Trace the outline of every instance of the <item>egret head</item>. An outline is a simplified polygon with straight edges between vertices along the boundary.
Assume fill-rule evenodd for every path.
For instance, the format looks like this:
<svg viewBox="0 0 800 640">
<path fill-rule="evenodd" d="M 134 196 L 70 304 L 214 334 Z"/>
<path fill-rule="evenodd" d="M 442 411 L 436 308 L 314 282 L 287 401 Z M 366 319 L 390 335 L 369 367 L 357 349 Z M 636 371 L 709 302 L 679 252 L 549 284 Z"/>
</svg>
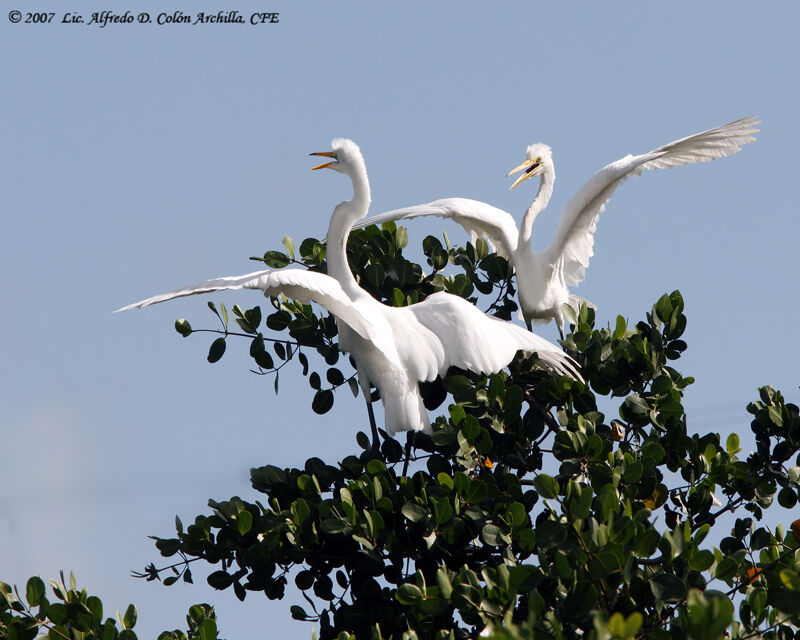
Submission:
<svg viewBox="0 0 800 640">
<path fill-rule="evenodd" d="M 345 138 L 336 138 L 331 143 L 332 151 L 311 153 L 313 155 L 327 157 L 334 160 L 312 167 L 312 170 L 327 168 L 335 170 L 342 173 L 348 173 L 353 169 L 360 166 L 364 166 L 364 160 L 359 148 L 353 141 Z"/>
<path fill-rule="evenodd" d="M 512 189 L 522 182 L 528 179 L 541 174 L 548 169 L 552 169 L 552 156 L 550 147 L 541 143 L 536 143 L 527 147 L 526 155 L 527 159 L 522 163 L 507 174 L 508 177 L 520 171 L 524 171 L 511 186 L 510 189 Z"/>
</svg>

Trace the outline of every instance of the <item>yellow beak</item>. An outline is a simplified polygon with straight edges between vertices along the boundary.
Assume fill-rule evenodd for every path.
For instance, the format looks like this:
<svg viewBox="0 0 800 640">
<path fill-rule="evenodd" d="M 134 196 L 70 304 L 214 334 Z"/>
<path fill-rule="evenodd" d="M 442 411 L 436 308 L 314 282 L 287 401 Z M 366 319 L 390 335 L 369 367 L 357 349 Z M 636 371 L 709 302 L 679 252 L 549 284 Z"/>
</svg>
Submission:
<svg viewBox="0 0 800 640">
<path fill-rule="evenodd" d="M 335 151 L 328 151 L 324 152 L 315 152 L 308 155 L 328 157 L 336 159 L 337 157 Z M 334 163 L 332 162 L 328 162 L 312 167 L 311 170 L 316 170 L 329 167 Z"/>
<path fill-rule="evenodd" d="M 539 175 L 539 169 L 541 165 L 541 160 L 537 159 L 528 159 L 507 173 L 507 177 L 524 170 L 524 173 L 520 176 L 517 179 L 508 189 L 512 189 L 524 181 L 537 175 Z"/>
</svg>

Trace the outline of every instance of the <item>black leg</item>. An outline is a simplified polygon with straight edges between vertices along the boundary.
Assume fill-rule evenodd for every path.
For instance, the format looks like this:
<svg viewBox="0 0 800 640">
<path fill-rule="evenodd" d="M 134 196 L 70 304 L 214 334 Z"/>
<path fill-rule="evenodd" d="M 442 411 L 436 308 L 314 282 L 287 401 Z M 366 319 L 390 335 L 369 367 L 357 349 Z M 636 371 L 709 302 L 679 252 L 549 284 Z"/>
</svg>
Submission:
<svg viewBox="0 0 800 640">
<path fill-rule="evenodd" d="M 405 447 L 405 457 L 403 469 L 402 476 L 406 476 L 410 459 L 411 449 L 415 444 L 417 432 L 415 431 L 409 431 L 407 434 L 407 441 Z"/>
<path fill-rule="evenodd" d="M 371 451 L 376 454 L 380 448 L 380 440 L 377 428 L 374 414 L 372 406 L 371 398 L 365 395 L 372 436 L 372 444 Z"/>
</svg>

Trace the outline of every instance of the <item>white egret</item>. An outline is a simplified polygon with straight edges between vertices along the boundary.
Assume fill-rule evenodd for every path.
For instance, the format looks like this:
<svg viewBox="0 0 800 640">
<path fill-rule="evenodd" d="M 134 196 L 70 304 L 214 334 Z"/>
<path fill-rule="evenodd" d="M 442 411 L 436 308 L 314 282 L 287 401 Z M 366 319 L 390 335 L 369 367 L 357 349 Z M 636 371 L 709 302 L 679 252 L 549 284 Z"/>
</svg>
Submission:
<svg viewBox="0 0 800 640">
<path fill-rule="evenodd" d="M 354 226 L 360 228 L 389 221 L 436 215 L 459 223 L 472 237 L 486 237 L 493 243 L 498 253 L 508 259 L 516 274 L 520 303 L 520 314 L 530 330 L 531 322 L 540 323 L 555 320 L 562 338 L 564 323 L 562 305 L 567 303 L 576 308 L 582 299 L 569 294 L 568 285 L 578 285 L 584 278 L 585 270 L 593 253 L 594 234 L 598 218 L 617 186 L 628 177 L 638 175 L 645 169 L 669 168 L 690 163 L 709 161 L 738 152 L 743 145 L 753 141 L 758 121 L 753 117 L 749 117 L 672 142 L 641 155 L 628 155 L 602 168 L 578 190 L 563 209 L 553 241 L 547 249 L 537 253 L 530 246 L 533 222 L 547 205 L 552 194 L 555 174 L 550 147 L 540 143 L 528 146 L 526 160 L 507 175 L 523 172 L 510 188 L 534 176 L 542 176 L 538 192 L 525 214 L 518 230 L 511 214 L 483 202 L 461 198 L 449 198 L 386 212 L 362 221 Z"/>
<path fill-rule="evenodd" d="M 356 144 L 346 139 L 334 139 L 331 152 L 312 153 L 333 159 L 312 169 L 329 168 L 349 176 L 355 189 L 353 199 L 342 202 L 335 207 L 328 230 L 327 275 L 298 269 L 264 270 L 240 276 L 218 278 L 149 298 L 125 307 L 119 311 L 146 306 L 184 296 L 228 289 L 261 289 L 266 296 L 284 295 L 304 302 L 315 301 L 337 317 L 340 348 L 353 356 L 370 415 L 374 447 L 379 442 L 371 408 L 370 383 L 378 389 L 384 404 L 386 432 L 391 435 L 399 431 L 431 431 L 430 423 L 417 383 L 432 380 L 452 366 L 484 373 L 496 372 L 509 364 L 518 351 L 535 352 L 544 363 L 557 372 L 581 379 L 576 363 L 557 346 L 523 328 L 485 314 L 467 301 L 455 295 L 439 292 L 416 304 L 399 308 L 384 305 L 359 286 L 348 265 L 346 253 L 346 240 L 354 222 L 366 215 L 370 202 L 370 190 L 364 160 Z"/>
</svg>

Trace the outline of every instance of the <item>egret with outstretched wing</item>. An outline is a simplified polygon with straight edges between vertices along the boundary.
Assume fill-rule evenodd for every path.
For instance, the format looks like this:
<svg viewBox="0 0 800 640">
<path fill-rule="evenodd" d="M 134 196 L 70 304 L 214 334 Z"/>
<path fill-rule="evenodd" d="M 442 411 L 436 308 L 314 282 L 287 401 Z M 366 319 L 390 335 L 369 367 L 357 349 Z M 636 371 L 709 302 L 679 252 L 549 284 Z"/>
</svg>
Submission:
<svg viewBox="0 0 800 640">
<path fill-rule="evenodd" d="M 284 295 L 304 302 L 315 301 L 336 316 L 339 329 L 339 347 L 353 356 L 357 366 L 359 382 L 367 400 L 373 437 L 373 446 L 377 445 L 378 437 L 370 402 L 370 383 L 379 390 L 385 409 L 385 429 L 390 436 L 399 431 L 430 431 L 430 423 L 417 383 L 432 380 L 452 366 L 484 373 L 496 372 L 509 364 L 518 351 L 535 352 L 543 362 L 557 372 L 581 379 L 576 363 L 557 346 L 521 327 L 485 314 L 463 298 L 444 292 L 435 293 L 423 301 L 406 307 L 390 307 L 377 300 L 358 285 L 346 260 L 346 239 L 355 221 L 365 216 L 371 200 L 365 163 L 357 145 L 348 139 L 335 139 L 331 151 L 314 154 L 332 158 L 314 169 L 329 168 L 348 175 L 353 183 L 354 197 L 335 206 L 328 232 L 328 275 L 296 269 L 266 270 L 235 277 L 218 278 L 149 298 L 125 307 L 120 311 L 146 306 L 184 296 L 228 289 L 260 289 L 266 296 Z"/>
<path fill-rule="evenodd" d="M 555 236 L 550 246 L 542 252 L 534 252 L 530 245 L 532 227 L 535 219 L 546 207 L 552 194 L 555 174 L 550 147 L 540 143 L 527 147 L 527 159 L 507 175 L 523 172 L 510 188 L 530 178 L 541 176 L 538 193 L 526 212 L 518 230 L 512 216 L 506 212 L 483 202 L 462 198 L 449 198 L 387 212 L 359 222 L 355 228 L 391 221 L 412 219 L 423 216 L 437 216 L 458 222 L 472 237 L 485 237 L 493 243 L 498 254 L 507 258 L 515 269 L 522 316 L 530 329 L 532 322 L 539 323 L 555 320 L 562 338 L 564 323 L 562 305 L 567 303 L 574 307 L 584 300 L 568 293 L 568 287 L 581 283 L 592 254 L 597 220 L 617 187 L 628 177 L 639 175 L 643 170 L 667 168 L 697 162 L 704 162 L 731 155 L 753 140 L 758 122 L 755 117 L 749 117 L 672 142 L 641 155 L 628 155 L 604 167 L 579 189 L 563 209 Z"/>
</svg>

